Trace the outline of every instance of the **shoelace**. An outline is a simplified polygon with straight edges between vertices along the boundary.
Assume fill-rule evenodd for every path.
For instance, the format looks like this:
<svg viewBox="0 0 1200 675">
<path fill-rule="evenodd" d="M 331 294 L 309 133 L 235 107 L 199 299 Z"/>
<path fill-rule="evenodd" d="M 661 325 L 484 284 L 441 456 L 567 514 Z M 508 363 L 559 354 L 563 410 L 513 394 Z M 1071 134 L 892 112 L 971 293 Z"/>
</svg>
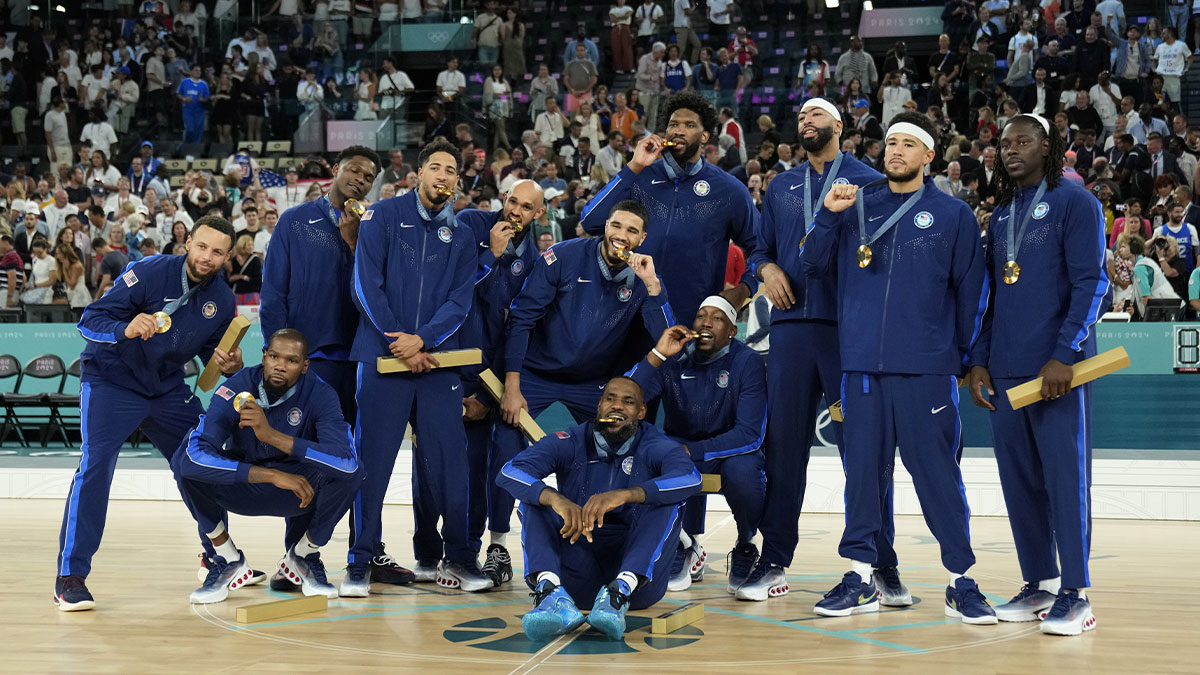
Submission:
<svg viewBox="0 0 1200 675">
<path fill-rule="evenodd" d="M 222 577 L 229 566 L 229 563 L 220 558 L 210 558 L 207 560 L 208 570 L 204 585 L 208 585 L 214 583 Z"/>
<path fill-rule="evenodd" d="M 318 554 L 312 554 L 304 559 L 308 566 L 310 572 L 321 584 L 328 584 L 326 572 L 324 565 Z"/>
<path fill-rule="evenodd" d="M 398 566 L 397 561 L 389 554 L 383 552 L 373 557 L 372 562 L 377 566 L 383 567 Z"/>
<path fill-rule="evenodd" d="M 1046 618 L 1062 618 L 1067 616 L 1073 606 L 1078 600 L 1078 594 L 1074 593 L 1062 593 L 1057 596 L 1055 603 Z"/>
<path fill-rule="evenodd" d="M 607 587 L 609 598 L 609 604 L 614 609 L 618 609 L 628 602 L 628 596 L 621 592 L 616 582 L 614 582 Z"/>
<path fill-rule="evenodd" d="M 756 562 L 756 551 L 749 547 L 737 547 L 729 554 L 730 559 L 727 564 L 730 570 L 732 576 L 741 577 L 747 576 L 752 572 L 754 563 Z"/>
<path fill-rule="evenodd" d="M 1032 596 L 1040 592 L 1040 588 L 1038 585 L 1031 583 L 1026 583 L 1021 589 L 1016 596 L 1014 596 L 1010 602 L 1015 603 Z"/>
<path fill-rule="evenodd" d="M 843 580 L 836 586 L 828 592 L 824 594 L 825 598 L 848 593 L 855 586 L 861 585 L 861 580 L 859 584 L 852 583 L 849 578 L 851 574 L 857 574 L 853 572 L 848 572 L 843 576 Z"/>
<path fill-rule="evenodd" d="M 535 607 L 540 605 L 549 595 L 551 595 L 556 587 L 552 584 L 544 581 L 538 584 L 529 595 L 533 600 Z"/>
<path fill-rule="evenodd" d="M 972 586 L 962 592 L 962 603 L 964 606 L 973 600 L 986 605 L 986 598 L 976 585 L 970 585 Z"/>
<path fill-rule="evenodd" d="M 887 567 L 876 570 L 876 572 L 887 587 L 898 587 L 900 584 L 900 580 L 897 569 L 893 567 Z"/>
<path fill-rule="evenodd" d="M 64 577 L 63 584 L 63 592 L 87 592 L 83 577 L 75 575 Z"/>
<path fill-rule="evenodd" d="M 766 563 L 764 559 L 760 557 L 747 579 L 746 584 L 748 585 L 756 583 L 762 579 L 770 569 L 769 563 Z"/>
</svg>

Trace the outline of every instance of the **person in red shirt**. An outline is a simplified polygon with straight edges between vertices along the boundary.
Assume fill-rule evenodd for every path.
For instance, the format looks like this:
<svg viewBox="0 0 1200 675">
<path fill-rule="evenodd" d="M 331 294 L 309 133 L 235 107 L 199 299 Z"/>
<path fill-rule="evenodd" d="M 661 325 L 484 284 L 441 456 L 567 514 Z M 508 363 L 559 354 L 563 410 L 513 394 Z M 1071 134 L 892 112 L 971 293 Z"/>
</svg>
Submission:
<svg viewBox="0 0 1200 675">
<path fill-rule="evenodd" d="M 745 255 L 742 249 L 731 241 L 729 245 L 725 278 L 725 289 L 734 288 L 739 282 L 746 269 L 746 262 Z"/>
<path fill-rule="evenodd" d="M 744 78 L 743 86 L 747 86 L 752 81 L 754 61 L 758 54 L 758 49 L 753 39 L 751 39 L 745 26 L 738 26 L 735 37 L 728 45 L 728 49 L 731 56 L 742 67 Z"/>
</svg>

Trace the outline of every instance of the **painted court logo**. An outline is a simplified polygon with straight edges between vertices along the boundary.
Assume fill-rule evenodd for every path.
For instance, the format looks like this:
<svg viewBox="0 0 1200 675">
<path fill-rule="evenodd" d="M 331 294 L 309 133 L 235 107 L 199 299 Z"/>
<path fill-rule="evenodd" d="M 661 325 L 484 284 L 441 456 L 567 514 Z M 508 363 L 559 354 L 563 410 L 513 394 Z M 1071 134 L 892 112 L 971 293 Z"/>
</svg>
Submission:
<svg viewBox="0 0 1200 675">
<path fill-rule="evenodd" d="M 293 407 L 287 414 L 287 421 L 292 426 L 297 426 L 301 423 L 302 414 L 301 410 L 297 407 Z"/>
<path fill-rule="evenodd" d="M 206 302 L 202 309 L 203 316 L 207 319 L 210 319 L 214 317 L 217 311 L 217 308 L 214 302 L 210 301 Z"/>
<path fill-rule="evenodd" d="M 567 656 L 586 656 L 651 652 L 680 647 L 695 643 L 704 636 L 703 630 L 695 625 L 685 626 L 668 635 L 657 636 L 648 634 L 651 618 L 631 615 L 626 617 L 626 639 L 619 641 L 611 640 L 594 629 L 586 628 L 571 634 L 575 636 L 556 654 Z M 459 623 L 443 631 L 443 636 L 447 641 L 477 649 L 495 652 L 532 655 L 545 647 L 546 643 L 533 642 L 524 635 L 519 618 L 495 616 Z"/>
<path fill-rule="evenodd" d="M 523 270 L 524 264 L 522 260 L 518 259 L 518 260 L 513 261 L 510 268 L 513 275 L 520 275 Z"/>
<path fill-rule="evenodd" d="M 451 229 L 447 226 L 441 226 L 438 231 L 438 235 L 440 240 L 445 243 L 450 243 L 453 237 L 453 233 Z"/>
<path fill-rule="evenodd" d="M 932 226 L 934 219 L 933 215 L 927 211 L 923 211 L 914 216 L 914 223 L 918 229 L 926 229 Z"/>
<path fill-rule="evenodd" d="M 697 196 L 704 197 L 709 193 L 711 188 L 709 183 L 705 180 L 701 180 L 694 183 L 693 190 Z"/>
<path fill-rule="evenodd" d="M 1049 205 L 1045 202 L 1040 202 L 1035 208 L 1033 212 L 1033 217 L 1038 220 L 1043 219 L 1047 214 L 1049 210 Z"/>
</svg>

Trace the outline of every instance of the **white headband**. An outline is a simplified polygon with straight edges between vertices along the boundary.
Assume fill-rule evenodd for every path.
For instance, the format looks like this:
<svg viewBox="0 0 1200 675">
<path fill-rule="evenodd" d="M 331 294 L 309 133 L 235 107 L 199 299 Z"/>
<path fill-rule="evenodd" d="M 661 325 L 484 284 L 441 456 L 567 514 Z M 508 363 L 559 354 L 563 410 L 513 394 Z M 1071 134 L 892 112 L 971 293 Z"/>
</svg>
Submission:
<svg viewBox="0 0 1200 675">
<path fill-rule="evenodd" d="M 802 105 L 801 113 L 811 108 L 821 108 L 829 114 L 836 120 L 840 121 L 842 117 L 836 106 L 827 100 L 822 98 L 811 98 Z"/>
<path fill-rule="evenodd" d="M 1017 117 L 1029 118 L 1039 123 L 1048 137 L 1050 134 L 1050 123 L 1043 117 L 1035 114 L 1027 113 L 1023 113 Z"/>
<path fill-rule="evenodd" d="M 931 135 L 923 129 L 916 125 L 908 122 L 900 122 L 890 125 L 885 136 L 885 141 L 893 135 L 899 133 L 907 134 L 916 138 L 926 145 L 928 149 L 932 150 L 936 147 Z"/>
<path fill-rule="evenodd" d="M 736 325 L 736 313 L 731 303 L 723 297 L 718 295 L 711 295 L 706 298 L 700 306 L 701 308 L 708 307 L 713 307 L 723 312 L 731 323 Z"/>
</svg>

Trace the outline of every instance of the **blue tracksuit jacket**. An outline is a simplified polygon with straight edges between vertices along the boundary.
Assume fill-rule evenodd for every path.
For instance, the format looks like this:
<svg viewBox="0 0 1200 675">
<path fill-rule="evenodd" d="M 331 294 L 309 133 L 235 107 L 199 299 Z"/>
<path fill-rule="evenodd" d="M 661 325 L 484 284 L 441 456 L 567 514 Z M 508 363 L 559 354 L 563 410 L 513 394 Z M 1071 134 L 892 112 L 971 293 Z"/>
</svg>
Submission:
<svg viewBox="0 0 1200 675">
<path fill-rule="evenodd" d="M 647 331 L 652 335 L 658 335 L 676 322 L 667 299 L 666 284 L 658 296 L 649 296 L 645 286 L 627 265 L 614 275 L 602 258 L 599 249 L 601 238 L 568 240 L 555 245 L 539 258 L 519 295 L 513 300 L 510 310 L 505 349 L 506 372 L 519 372 L 523 367 L 556 381 L 578 382 L 610 375 L 634 318 L 640 312 Z"/>
<path fill-rule="evenodd" d="M 547 476 L 555 474 L 559 492 L 579 505 L 584 505 L 589 497 L 602 492 L 639 486 L 646 492 L 645 505 L 656 505 L 680 503 L 700 491 L 701 478 L 692 461 L 680 444 L 666 437 L 649 422 L 641 422 L 625 453 L 617 455 L 599 454 L 593 437 L 593 426 L 590 421 L 544 438 L 531 446 L 505 465 L 495 481 L 517 499 L 528 504 L 537 505 Z M 617 515 L 634 505 L 627 504 L 616 510 Z"/>
<path fill-rule="evenodd" d="M 247 483 L 250 466 L 287 461 L 319 465 L 320 470 L 354 474 L 359 466 L 349 425 L 344 421 L 336 393 L 317 376 L 304 374 L 284 398 L 265 410 L 266 419 L 272 428 L 295 438 L 293 451 L 290 456 L 274 447 L 258 441 L 252 428 L 238 429 L 240 415 L 233 407 L 233 399 L 239 392 L 248 391 L 261 400 L 262 366 L 254 366 L 240 371 L 223 383 L 215 392 L 207 411 L 187 436 L 175 458 L 178 477 L 208 483 Z"/>
<path fill-rule="evenodd" d="M 180 298 L 185 291 L 184 270 L 187 256 L 153 256 L 130 264 L 102 298 L 88 305 L 78 325 L 79 331 L 88 342 L 81 356 L 82 381 L 102 380 L 134 391 L 144 396 L 160 396 L 183 383 L 183 365 L 198 355 L 205 363 L 209 360 L 236 311 L 232 292 L 222 271 L 192 293 L 187 302 L 174 311 L 170 330 L 144 341 L 139 336 L 129 340 L 124 334 L 125 327 L 137 314 L 158 312 L 171 300 Z"/>
<path fill-rule="evenodd" d="M 698 359 L 693 345 L 689 344 L 684 351 L 655 368 L 643 359 L 629 374 L 642 387 L 645 399 L 650 400 L 661 395 L 665 418 L 665 433 L 687 445 L 695 462 L 709 461 L 757 451 L 762 445 L 766 431 L 767 403 L 765 364 L 758 353 L 734 339 L 727 348 L 705 363 Z"/>
<path fill-rule="evenodd" d="M 471 306 L 477 264 L 471 232 L 456 229 L 452 206 L 447 205 L 440 213 L 426 214 L 418 205 L 417 190 L 404 195 L 375 203 L 362 219 L 356 251 L 353 280 L 354 300 L 360 311 L 359 327 L 351 350 L 351 359 L 373 366 L 377 356 L 389 356 L 388 344 L 395 339 L 385 336 L 385 332 L 404 332 L 421 336 L 428 351 L 458 347 L 456 333 L 463 323 Z"/>
<path fill-rule="evenodd" d="M 835 264 L 838 270 L 840 345 L 843 372 L 962 375 L 980 328 L 988 291 L 980 232 L 973 212 L 964 202 L 939 192 L 927 178 L 923 197 L 883 237 L 871 245 L 873 258 L 869 267 L 859 268 L 855 254 L 860 242 L 856 207 L 835 214 L 823 208 L 815 215 L 816 224 L 801 255 L 804 271 L 811 275 L 828 274 Z M 884 184 L 867 187 L 863 194 L 868 237 L 912 195 L 894 193 Z"/>
<path fill-rule="evenodd" d="M 811 277 L 804 275 L 799 254 L 800 244 L 806 235 L 805 210 L 806 171 L 811 165 L 807 161 L 775 177 L 770 184 L 763 199 L 762 214 L 758 232 L 758 248 L 748 259 L 755 274 L 765 263 L 777 263 L 787 275 L 796 301 L 790 309 L 772 307 L 771 323 L 787 320 L 814 320 L 835 321 L 837 317 L 837 269 L 825 276 Z M 882 174 L 844 151 L 836 177 L 829 175 L 833 162 L 826 163 L 823 175 L 811 169 L 811 202 L 814 215 L 821 208 L 820 195 L 828 179 L 861 186 L 882 178 Z"/>
<path fill-rule="evenodd" d="M 271 253 L 264 264 L 261 297 L 260 322 L 265 343 L 274 332 L 285 327 L 300 330 L 309 342 L 311 356 L 335 360 L 348 360 L 359 319 L 358 312 L 352 299 L 351 284 L 355 256 L 342 237 L 337 225 L 342 213 L 331 208 L 327 196 L 292 207 L 281 215 L 271 238 Z"/>
<path fill-rule="evenodd" d="M 586 232 L 593 234 L 602 234 L 610 210 L 619 200 L 632 199 L 644 205 L 650 214 L 646 240 L 637 251 L 651 256 L 660 275 L 671 289 L 675 314 L 690 320 L 695 315 L 704 297 L 723 291 L 729 243 L 731 239 L 742 248 L 748 260 L 756 249 L 755 236 L 759 214 L 745 186 L 722 169 L 702 162 L 697 174 L 673 180 L 667 174 L 663 161 L 659 160 L 637 175 L 626 166 L 584 208 L 581 222 Z M 758 283 L 749 265 L 741 280 L 754 292 Z"/>
<path fill-rule="evenodd" d="M 1111 288 L 1106 269 L 1105 218 L 1095 198 L 1085 189 L 1062 180 L 1055 189 L 1047 191 L 1031 215 L 1016 260 L 1021 269 L 1017 283 L 1009 285 L 1002 281 L 1003 269 L 1007 261 L 1008 233 L 1013 226 L 1008 203 L 997 207 L 992 218 L 985 257 L 990 279 L 991 298 L 985 312 L 979 338 L 971 352 L 971 365 L 987 366 L 994 378 L 1027 378 L 1035 376 L 1051 357 L 1069 365 L 1097 354 L 1093 326 L 1111 302 Z M 1020 190 L 1015 194 L 1017 228 L 1038 188 L 1034 186 Z"/>
</svg>

